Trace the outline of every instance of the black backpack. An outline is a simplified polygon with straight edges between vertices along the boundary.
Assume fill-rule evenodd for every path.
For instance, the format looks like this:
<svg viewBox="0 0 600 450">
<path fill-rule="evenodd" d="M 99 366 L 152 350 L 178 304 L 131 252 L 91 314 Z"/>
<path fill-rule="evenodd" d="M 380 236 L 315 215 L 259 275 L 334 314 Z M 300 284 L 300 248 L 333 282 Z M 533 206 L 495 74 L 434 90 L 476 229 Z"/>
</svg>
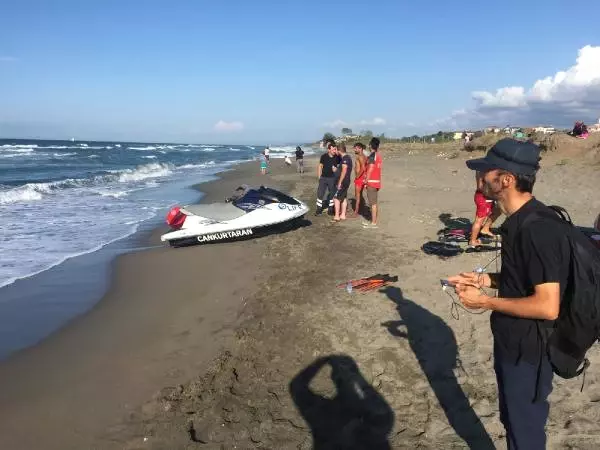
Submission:
<svg viewBox="0 0 600 450">
<path fill-rule="evenodd" d="M 555 206 L 548 206 L 555 214 L 532 214 L 527 218 L 549 217 L 566 223 L 566 233 L 571 249 L 569 280 L 561 302 L 559 316 L 556 320 L 547 338 L 547 350 L 554 373 L 563 378 L 569 379 L 578 376 L 587 369 L 590 363 L 586 356 L 587 351 L 600 337 L 600 252 L 589 237 L 573 225 L 569 215 L 563 208 Z"/>
</svg>

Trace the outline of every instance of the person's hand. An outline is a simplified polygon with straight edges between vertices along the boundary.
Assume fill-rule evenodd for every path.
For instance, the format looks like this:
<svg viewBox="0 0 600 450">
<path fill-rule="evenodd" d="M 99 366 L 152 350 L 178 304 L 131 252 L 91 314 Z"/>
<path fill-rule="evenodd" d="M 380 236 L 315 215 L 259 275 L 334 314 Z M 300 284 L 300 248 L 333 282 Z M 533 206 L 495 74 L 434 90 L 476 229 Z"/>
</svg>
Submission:
<svg viewBox="0 0 600 450">
<path fill-rule="evenodd" d="M 465 285 L 472 286 L 478 288 L 487 287 L 491 287 L 491 279 L 489 274 L 484 273 L 468 272 L 464 272 L 457 275 L 449 277 L 447 280 L 452 284 L 456 286 L 461 285 Z"/>
<path fill-rule="evenodd" d="M 487 295 L 482 293 L 480 289 L 476 287 L 469 285 L 464 284 L 460 284 L 455 287 L 455 290 L 461 302 L 466 308 L 473 309 L 488 309 L 489 305 L 490 297 Z"/>
</svg>

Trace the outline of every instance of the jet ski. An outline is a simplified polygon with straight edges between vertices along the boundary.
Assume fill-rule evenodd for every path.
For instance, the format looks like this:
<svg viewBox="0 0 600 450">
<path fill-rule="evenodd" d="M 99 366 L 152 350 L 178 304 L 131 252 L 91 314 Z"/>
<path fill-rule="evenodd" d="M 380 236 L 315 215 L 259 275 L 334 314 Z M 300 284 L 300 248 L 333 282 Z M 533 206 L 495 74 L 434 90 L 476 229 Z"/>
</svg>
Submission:
<svg viewBox="0 0 600 450">
<path fill-rule="evenodd" d="M 168 213 L 166 221 L 172 231 L 166 233 L 161 236 L 161 241 L 167 242 L 174 247 L 178 247 L 202 243 L 206 243 L 244 239 L 260 234 L 269 228 L 302 218 L 309 210 L 306 204 L 295 198 L 274 189 L 263 186 L 254 189 L 244 185 L 237 188 L 233 195 L 221 203 L 174 206 Z"/>
</svg>

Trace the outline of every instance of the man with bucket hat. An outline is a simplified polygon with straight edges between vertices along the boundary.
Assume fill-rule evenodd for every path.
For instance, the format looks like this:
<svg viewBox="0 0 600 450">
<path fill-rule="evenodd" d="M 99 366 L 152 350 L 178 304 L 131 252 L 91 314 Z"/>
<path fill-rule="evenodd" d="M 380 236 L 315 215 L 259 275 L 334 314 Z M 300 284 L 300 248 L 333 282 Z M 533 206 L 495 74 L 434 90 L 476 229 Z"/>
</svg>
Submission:
<svg viewBox="0 0 600 450">
<path fill-rule="evenodd" d="M 547 335 L 559 313 L 561 300 L 568 282 L 571 251 L 564 223 L 556 219 L 556 213 L 535 198 L 532 193 L 540 160 L 540 148 L 532 143 L 507 138 L 501 140 L 482 158 L 467 161 L 468 168 L 482 173 L 482 192 L 488 198 L 495 200 L 507 218 L 500 229 L 502 240 L 502 267 L 500 273 L 481 274 L 477 273 L 462 273 L 449 279 L 464 306 L 473 309 L 486 309 L 492 311 L 490 320 L 494 343 L 494 367 L 497 378 L 500 418 L 505 428 L 508 449 L 545 450 L 546 439 L 545 428 L 549 410 L 548 397 L 552 390 L 553 372 L 546 349 Z M 498 289 L 497 297 L 486 295 L 482 288 Z"/>
</svg>

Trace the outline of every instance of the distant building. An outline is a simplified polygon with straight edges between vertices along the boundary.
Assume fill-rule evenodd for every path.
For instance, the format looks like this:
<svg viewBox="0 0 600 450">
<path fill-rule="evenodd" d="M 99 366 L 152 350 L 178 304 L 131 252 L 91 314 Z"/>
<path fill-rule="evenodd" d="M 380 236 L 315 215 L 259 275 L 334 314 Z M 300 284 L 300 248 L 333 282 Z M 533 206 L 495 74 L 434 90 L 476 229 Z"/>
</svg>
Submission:
<svg viewBox="0 0 600 450">
<path fill-rule="evenodd" d="M 484 133 L 498 133 L 502 130 L 499 127 L 495 126 L 488 126 L 490 127 L 486 127 L 484 131 L 486 132 Z"/>
<path fill-rule="evenodd" d="M 459 140 L 463 139 L 463 134 L 465 134 L 465 132 L 469 140 L 473 138 L 474 133 L 471 131 L 455 131 L 452 136 L 453 140 Z"/>
<path fill-rule="evenodd" d="M 595 132 L 600 132 L 600 118 L 597 123 L 588 127 L 588 130 L 590 133 Z"/>
<path fill-rule="evenodd" d="M 534 128 L 534 131 L 539 133 L 550 134 L 556 132 L 556 129 L 553 127 L 541 126 L 539 126 Z"/>
<path fill-rule="evenodd" d="M 521 127 L 505 126 L 502 130 L 505 134 L 508 134 L 512 135 L 520 131 L 522 131 Z"/>
</svg>

